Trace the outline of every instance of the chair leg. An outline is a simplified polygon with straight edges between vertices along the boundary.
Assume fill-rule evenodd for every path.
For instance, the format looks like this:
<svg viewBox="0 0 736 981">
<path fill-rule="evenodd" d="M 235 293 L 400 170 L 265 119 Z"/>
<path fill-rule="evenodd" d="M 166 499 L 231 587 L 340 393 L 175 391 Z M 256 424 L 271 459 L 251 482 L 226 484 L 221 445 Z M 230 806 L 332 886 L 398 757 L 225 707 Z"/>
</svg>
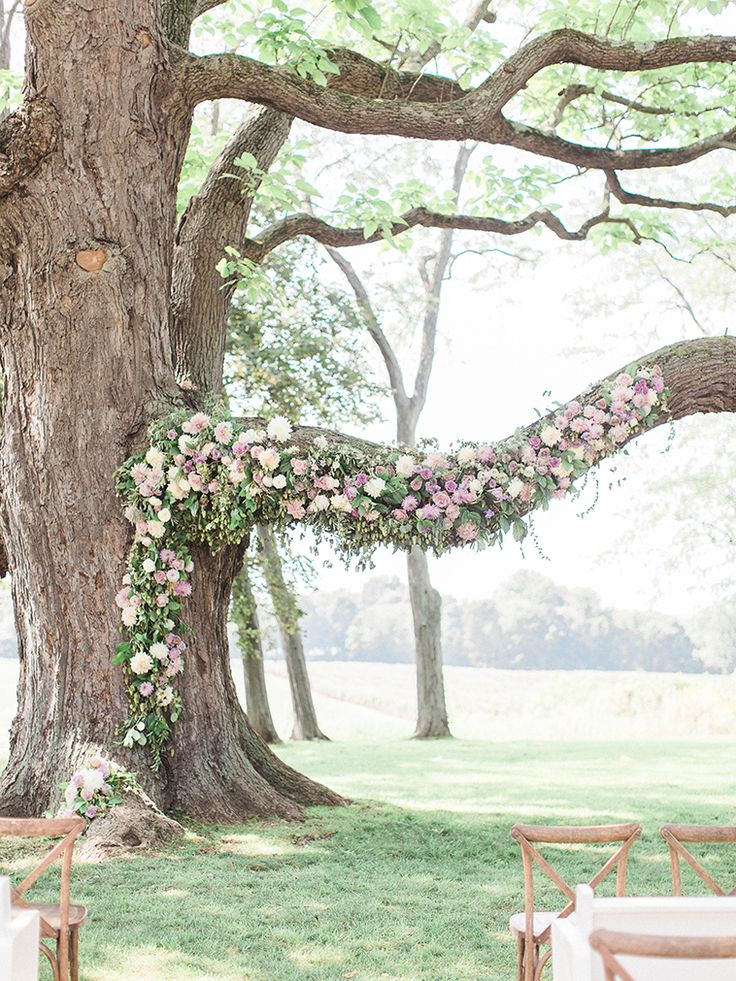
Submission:
<svg viewBox="0 0 736 981">
<path fill-rule="evenodd" d="M 517 981 L 524 981 L 524 969 L 525 947 L 525 937 L 521 934 L 517 934 Z"/>
<path fill-rule="evenodd" d="M 79 929 L 77 927 L 70 930 L 70 981 L 78 981 L 79 977 Z"/>
</svg>

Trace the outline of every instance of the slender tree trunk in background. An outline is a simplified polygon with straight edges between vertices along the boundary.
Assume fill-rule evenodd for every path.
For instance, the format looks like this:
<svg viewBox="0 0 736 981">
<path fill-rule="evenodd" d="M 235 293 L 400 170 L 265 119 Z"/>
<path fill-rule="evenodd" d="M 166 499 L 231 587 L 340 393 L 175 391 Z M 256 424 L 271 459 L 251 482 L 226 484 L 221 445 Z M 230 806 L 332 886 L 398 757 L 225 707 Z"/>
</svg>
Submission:
<svg viewBox="0 0 736 981">
<path fill-rule="evenodd" d="M 319 728 L 312 696 L 301 632 L 299 628 L 300 611 L 292 591 L 285 580 L 276 539 L 271 529 L 265 526 L 258 526 L 258 534 L 262 547 L 264 576 L 268 586 L 277 621 L 289 679 L 294 715 L 294 721 L 291 739 L 304 741 L 329 739 Z"/>
<path fill-rule="evenodd" d="M 441 594 L 432 586 L 426 553 L 415 545 L 407 555 L 407 574 L 415 643 L 417 706 L 417 719 L 414 738 L 434 738 L 451 736 L 446 705 L 443 672 L 441 624 Z M 408 406 L 397 409 L 397 441 L 403 445 L 413 448 L 416 444 L 416 416 Z"/>
<path fill-rule="evenodd" d="M 265 679 L 262 638 L 258 619 L 256 603 L 251 584 L 247 558 L 234 583 L 232 606 L 232 618 L 237 631 L 243 667 L 246 698 L 246 714 L 251 725 L 262 739 L 271 744 L 281 742 L 276 731 L 271 715 Z"/>
<path fill-rule="evenodd" d="M 444 689 L 441 630 L 441 595 L 431 584 L 426 553 L 415 546 L 411 550 L 407 558 L 408 581 L 412 612 L 416 650 L 417 707 L 416 738 L 429 738 L 450 736 Z"/>
</svg>

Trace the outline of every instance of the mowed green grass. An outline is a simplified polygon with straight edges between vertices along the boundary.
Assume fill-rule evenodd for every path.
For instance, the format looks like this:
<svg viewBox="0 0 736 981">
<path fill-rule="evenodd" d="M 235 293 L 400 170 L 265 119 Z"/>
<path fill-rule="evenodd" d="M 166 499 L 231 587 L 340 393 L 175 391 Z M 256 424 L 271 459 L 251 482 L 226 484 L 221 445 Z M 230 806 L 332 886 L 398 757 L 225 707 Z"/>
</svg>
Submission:
<svg viewBox="0 0 736 981">
<path fill-rule="evenodd" d="M 288 762 L 354 799 L 352 807 L 310 810 L 304 824 L 252 823 L 238 827 L 190 826 L 186 840 L 158 856 L 122 859 L 95 866 L 75 866 L 74 897 L 92 912 L 82 937 L 82 977 L 88 981 L 219 979 L 230 981 L 337 981 L 346 977 L 367 981 L 443 981 L 514 978 L 515 947 L 506 928 L 509 914 L 520 908 L 521 878 L 518 850 L 508 833 L 515 820 L 564 824 L 640 820 L 646 832 L 632 853 L 629 882 L 632 893 L 667 894 L 670 868 L 658 828 L 664 821 L 734 822 L 734 742 L 712 740 L 686 743 L 489 743 L 454 740 L 423 742 L 393 740 L 373 743 L 286 744 L 278 750 Z M 584 880 L 597 855 L 589 849 L 568 849 L 558 854 L 571 882 Z M 708 856 L 714 871 L 736 884 L 736 849 L 722 848 Z M 24 863 L 22 853 L 9 856 L 14 867 Z"/>
</svg>

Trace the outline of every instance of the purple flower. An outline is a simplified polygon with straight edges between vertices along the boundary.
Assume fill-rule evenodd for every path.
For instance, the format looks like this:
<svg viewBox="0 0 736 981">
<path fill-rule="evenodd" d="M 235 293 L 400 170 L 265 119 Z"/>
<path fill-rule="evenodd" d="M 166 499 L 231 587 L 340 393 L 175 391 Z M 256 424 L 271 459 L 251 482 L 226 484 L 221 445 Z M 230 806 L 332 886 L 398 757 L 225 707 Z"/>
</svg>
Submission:
<svg viewBox="0 0 736 981">
<path fill-rule="evenodd" d="M 445 488 L 447 492 L 451 494 L 457 491 L 458 486 L 455 480 L 449 479 L 445 481 Z"/>
<path fill-rule="evenodd" d="M 89 805 L 86 810 L 85 815 L 90 820 L 94 819 L 97 815 L 97 808 L 93 805 Z"/>
<path fill-rule="evenodd" d="M 141 684 L 139 689 L 140 693 L 143 697 L 148 697 L 153 693 L 154 687 L 150 682 L 146 681 Z"/>
<path fill-rule="evenodd" d="M 167 432 L 167 437 L 171 440 L 173 440 L 177 438 L 177 434 L 175 430 L 172 429 Z"/>
<path fill-rule="evenodd" d="M 355 478 L 354 482 L 356 487 L 360 487 L 364 485 L 368 482 L 369 478 L 367 474 L 360 472 Z"/>
<path fill-rule="evenodd" d="M 186 581 L 178 581 L 174 586 L 173 590 L 176 595 L 182 597 L 187 597 L 191 595 L 192 589 L 191 584 Z"/>
<path fill-rule="evenodd" d="M 401 505 L 402 509 L 406 512 L 411 512 L 415 510 L 418 506 L 418 502 L 417 498 L 412 495 L 407 495 L 403 500 Z"/>
<path fill-rule="evenodd" d="M 420 467 L 419 474 L 425 481 L 430 479 L 432 476 L 432 470 L 426 467 Z"/>
<path fill-rule="evenodd" d="M 432 504 L 425 505 L 417 511 L 417 515 L 424 520 L 436 520 L 440 515 L 440 510 L 436 505 Z"/>
</svg>

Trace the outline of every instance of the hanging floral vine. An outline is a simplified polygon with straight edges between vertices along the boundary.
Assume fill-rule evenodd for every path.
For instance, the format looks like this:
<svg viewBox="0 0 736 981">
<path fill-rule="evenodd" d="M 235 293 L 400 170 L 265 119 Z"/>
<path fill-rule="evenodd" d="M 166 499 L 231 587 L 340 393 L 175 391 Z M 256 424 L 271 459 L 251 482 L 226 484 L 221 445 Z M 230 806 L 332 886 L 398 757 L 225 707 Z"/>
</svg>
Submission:
<svg viewBox="0 0 736 981">
<path fill-rule="evenodd" d="M 595 391 L 588 402 L 573 401 L 508 440 L 495 445 L 463 444 L 451 453 L 406 451 L 317 436 L 308 441 L 283 417 L 274 417 L 265 428 L 241 431 L 227 414 L 176 414 L 151 426 L 149 450 L 128 460 L 118 473 L 117 488 L 135 532 L 123 585 L 116 597 L 126 638 L 118 647 L 115 659 L 125 673 L 130 712 L 122 733 L 125 746 L 148 746 L 154 771 L 160 767 L 162 753 L 183 708 L 176 681 L 184 669 L 187 631 L 182 616 L 183 603 L 191 595 L 191 543 L 205 543 L 212 549 L 243 540 L 257 520 L 282 526 L 305 522 L 334 541 L 342 551 L 351 555 L 378 543 L 408 550 L 414 543 L 439 555 L 452 547 L 493 543 L 510 530 L 518 541 L 526 536 L 524 514 L 566 494 L 575 480 L 602 458 L 611 454 L 638 430 L 652 426 L 666 406 L 667 393 L 659 366 L 632 368 Z"/>
</svg>

